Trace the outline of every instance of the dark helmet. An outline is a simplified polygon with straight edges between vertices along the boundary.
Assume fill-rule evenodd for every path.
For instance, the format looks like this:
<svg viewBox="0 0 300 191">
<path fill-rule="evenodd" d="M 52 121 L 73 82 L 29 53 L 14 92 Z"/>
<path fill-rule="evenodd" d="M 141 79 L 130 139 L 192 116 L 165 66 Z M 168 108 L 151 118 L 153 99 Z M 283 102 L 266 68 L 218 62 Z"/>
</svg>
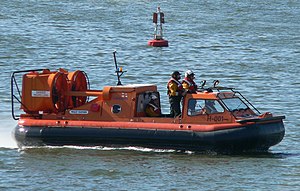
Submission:
<svg viewBox="0 0 300 191">
<path fill-rule="evenodd" d="M 182 74 L 178 71 L 174 71 L 171 76 L 176 79 L 179 78 L 177 76 Z"/>
</svg>

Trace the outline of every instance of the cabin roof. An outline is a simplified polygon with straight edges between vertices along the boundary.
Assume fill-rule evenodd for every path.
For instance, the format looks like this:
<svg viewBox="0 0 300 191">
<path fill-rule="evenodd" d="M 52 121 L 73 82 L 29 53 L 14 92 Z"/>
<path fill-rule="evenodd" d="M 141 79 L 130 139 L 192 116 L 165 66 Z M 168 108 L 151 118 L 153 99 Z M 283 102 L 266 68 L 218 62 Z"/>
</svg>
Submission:
<svg viewBox="0 0 300 191">
<path fill-rule="evenodd" d="M 235 95 L 234 94 L 233 92 L 197 92 L 197 94 L 193 94 L 194 99 L 195 98 L 206 99 L 216 99 L 223 98 L 221 99 L 227 98 L 231 98 Z"/>
<path fill-rule="evenodd" d="M 130 84 L 126 85 L 112 86 L 107 86 L 104 88 L 108 88 L 110 92 L 134 92 L 139 93 L 149 91 L 157 91 L 157 86 L 153 84 Z"/>
<path fill-rule="evenodd" d="M 156 88 L 156 85 L 152 84 L 129 84 L 125 85 L 121 85 L 115 86 L 110 86 L 113 88 L 137 88 L 146 87 L 150 87 L 155 86 Z"/>
</svg>

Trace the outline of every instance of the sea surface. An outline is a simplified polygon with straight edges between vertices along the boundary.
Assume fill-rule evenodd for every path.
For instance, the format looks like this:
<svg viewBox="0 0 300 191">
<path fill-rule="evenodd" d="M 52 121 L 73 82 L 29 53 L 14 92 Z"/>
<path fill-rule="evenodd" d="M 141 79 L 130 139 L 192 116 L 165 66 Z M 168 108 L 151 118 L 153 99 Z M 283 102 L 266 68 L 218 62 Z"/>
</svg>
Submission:
<svg viewBox="0 0 300 191">
<path fill-rule="evenodd" d="M 268 1 L 254 0 L 166 0 L 162 1 L 138 0 L 15 0 L 0 0 L 0 171 L 0 190 L 162 190 L 279 190 L 300 190 L 300 41 L 300 0 L 272 0 Z M 10 133 L 17 122 L 11 117 L 10 77 L 13 71 L 46 68 L 53 70 L 64 68 L 70 71 L 83 70 L 89 75 L 91 89 L 101 89 L 106 85 L 114 85 L 118 82 L 114 72 L 113 51 L 117 50 L 117 62 L 127 71 L 121 78 L 123 84 L 151 83 L 157 84 L 160 92 L 163 111 L 168 114 L 169 108 L 166 93 L 166 83 L 175 69 L 183 72 L 191 68 L 196 74 L 196 81 L 207 80 L 209 84 L 216 79 L 220 80 L 222 86 L 234 87 L 241 92 L 262 112 L 270 111 L 278 115 L 285 115 L 286 135 L 281 143 L 273 147 L 266 153 L 251 153 L 228 155 L 210 152 L 205 153 L 183 152 L 133 147 L 115 148 L 103 147 L 50 147 L 19 150 Z M 169 47 L 157 48 L 147 46 L 147 41 L 153 39 L 152 13 L 156 11 L 158 5 L 165 14 L 164 36 L 169 42 Z"/>
</svg>

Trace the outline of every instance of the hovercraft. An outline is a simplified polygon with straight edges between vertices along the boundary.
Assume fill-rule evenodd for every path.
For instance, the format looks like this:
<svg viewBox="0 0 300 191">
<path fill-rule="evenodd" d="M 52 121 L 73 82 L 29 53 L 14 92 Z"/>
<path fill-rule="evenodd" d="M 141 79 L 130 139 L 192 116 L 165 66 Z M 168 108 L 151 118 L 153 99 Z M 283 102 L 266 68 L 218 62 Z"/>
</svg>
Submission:
<svg viewBox="0 0 300 191">
<path fill-rule="evenodd" d="M 121 85 L 120 77 L 123 72 L 116 64 L 118 79 L 118 86 L 106 86 L 101 90 L 90 90 L 86 72 L 79 70 L 72 72 L 62 69 L 55 71 L 46 69 L 15 71 L 12 75 L 11 82 L 12 116 L 18 123 L 14 130 L 13 134 L 19 148 L 35 146 L 65 146 L 69 145 L 76 146 L 139 146 L 149 148 L 197 151 L 227 151 L 231 152 L 250 151 L 267 151 L 270 147 L 280 143 L 284 136 L 285 130 L 283 122 L 284 116 L 274 116 L 271 112 L 260 113 L 256 107 L 238 91 L 233 88 L 219 87 L 217 81 L 207 89 L 204 82 L 195 94 L 186 94 L 182 103 L 182 115 L 174 118 L 167 114 L 161 114 L 155 117 L 146 116 L 145 108 L 154 94 L 158 99 L 160 108 L 160 95 L 155 84 L 141 84 Z M 18 113 L 15 108 L 20 105 Z M 20 88 L 18 80 L 23 84 Z"/>
</svg>

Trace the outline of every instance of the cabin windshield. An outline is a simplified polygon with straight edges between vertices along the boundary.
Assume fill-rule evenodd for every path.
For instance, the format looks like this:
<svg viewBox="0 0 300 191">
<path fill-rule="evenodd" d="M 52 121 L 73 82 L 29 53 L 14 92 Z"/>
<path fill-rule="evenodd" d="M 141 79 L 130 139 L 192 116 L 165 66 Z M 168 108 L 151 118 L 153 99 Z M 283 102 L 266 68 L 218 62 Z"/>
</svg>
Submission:
<svg viewBox="0 0 300 191">
<path fill-rule="evenodd" d="M 224 112 L 224 109 L 217 100 L 213 100 L 195 99 L 189 99 L 188 106 L 188 116 L 194 116 L 207 114 L 211 114 L 220 113 Z"/>
<path fill-rule="evenodd" d="M 238 97 L 234 98 L 222 99 L 223 103 L 227 106 L 228 110 L 231 111 L 243 109 L 248 109 L 249 107 L 239 98 Z"/>
</svg>

